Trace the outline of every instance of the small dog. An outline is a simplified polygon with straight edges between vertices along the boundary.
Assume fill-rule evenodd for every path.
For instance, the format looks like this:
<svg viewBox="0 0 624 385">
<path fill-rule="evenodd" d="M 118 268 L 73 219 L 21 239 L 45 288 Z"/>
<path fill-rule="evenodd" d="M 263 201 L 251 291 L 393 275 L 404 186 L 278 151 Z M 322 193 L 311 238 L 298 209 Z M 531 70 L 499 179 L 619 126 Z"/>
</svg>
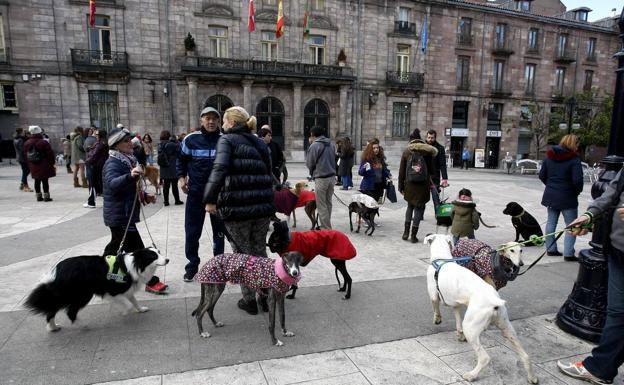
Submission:
<svg viewBox="0 0 624 385">
<path fill-rule="evenodd" d="M 357 216 L 357 228 L 355 232 L 359 233 L 361 225 L 363 219 L 368 227 L 364 232 L 371 237 L 376 228 L 374 220 L 375 215 L 379 216 L 379 206 L 375 199 L 365 194 L 353 194 L 351 198 L 351 202 L 348 207 L 349 211 L 350 231 L 353 232 L 352 214 L 355 213 Z"/>
<path fill-rule="evenodd" d="M 509 242 L 501 246 L 500 252 L 481 241 L 474 239 L 461 239 L 455 245 L 452 251 L 453 258 L 469 256 L 474 258 L 465 267 L 477 275 L 489 284 L 493 286 L 497 291 L 506 285 L 509 280 L 515 279 L 515 275 L 524 264 L 522 258 L 522 246 L 516 242 Z M 495 271 L 492 258 L 494 253 L 497 253 L 502 271 Z"/>
<path fill-rule="evenodd" d="M 316 213 L 316 197 L 314 192 L 306 190 L 308 186 L 306 181 L 302 181 L 295 184 L 295 188 L 289 188 L 287 181 L 284 185 L 285 188 L 275 192 L 275 204 L 278 212 L 287 216 L 289 221 L 292 214 L 293 222 L 293 227 L 297 227 L 296 216 L 296 208 L 303 207 L 312 225 L 311 230 L 318 229 L 318 216 Z M 278 221 L 277 216 L 273 220 Z"/>
<path fill-rule="evenodd" d="M 127 314 L 132 309 L 140 313 L 148 311 L 147 307 L 139 305 L 134 295 L 141 285 L 145 285 L 152 277 L 157 267 L 166 265 L 169 261 L 154 248 L 147 248 L 113 257 L 104 257 L 96 255 L 71 257 L 60 262 L 55 266 L 49 276 L 32 291 L 26 300 L 25 307 L 38 314 L 44 314 L 46 318 L 48 331 L 56 331 L 61 328 L 55 323 L 55 315 L 60 310 L 66 308 L 68 317 L 74 324 L 78 312 L 87 305 L 94 295 L 111 299 L 123 309 L 123 314 Z"/>
<path fill-rule="evenodd" d="M 516 231 L 515 242 L 519 241 L 521 234 L 525 242 L 529 240 L 531 235 L 543 236 L 543 233 L 541 227 L 535 218 L 524 210 L 517 202 L 509 202 L 503 212 L 503 214 L 508 215 L 512 217 L 512 224 Z M 534 242 L 525 243 L 528 246 L 534 246 Z"/>
<path fill-rule="evenodd" d="M 297 232 L 289 232 L 287 221 L 280 221 L 273 224 L 274 230 L 271 234 L 268 241 L 268 246 L 272 252 L 280 254 L 293 251 L 300 252 L 303 256 L 303 260 L 301 266 L 306 267 L 318 254 L 330 259 L 335 268 L 335 273 L 339 288 L 339 292 L 346 292 L 344 299 L 350 299 L 351 293 L 352 279 L 349 274 L 346 267 L 346 261 L 355 257 L 357 253 L 355 248 L 346 235 L 336 230 L 324 230 Z M 286 297 L 294 300 L 297 289 L 297 285 L 292 285 L 292 293 Z M 338 275 L 339 270 L 344 280 L 344 285 L 341 285 Z"/>
<path fill-rule="evenodd" d="M 297 252 L 290 252 L 277 259 L 263 258 L 242 254 L 223 254 L 214 257 L 205 264 L 194 279 L 201 283 L 201 298 L 197 307 L 191 314 L 196 317 L 199 333 L 202 338 L 210 338 L 210 333 L 204 332 L 202 323 L 203 315 L 207 312 L 215 327 L 222 327 L 223 323 L 216 321 L 213 314 L 214 308 L 225 288 L 225 283 L 242 284 L 256 290 L 268 289 L 269 317 L 269 331 L 273 346 L 283 346 L 282 342 L 275 337 L 275 317 L 276 303 L 279 307 L 280 313 L 280 322 L 283 336 L 291 337 L 295 334 L 285 329 L 285 317 L 284 296 L 292 284 L 296 283 L 300 278 L 300 266 L 303 256 Z"/>
<path fill-rule="evenodd" d="M 158 195 L 161 193 L 159 168 L 158 168 L 154 166 L 146 165 L 148 166 L 145 166 L 144 174 L 144 178 L 148 181 L 154 186 L 156 191 L 155 194 Z"/>
<path fill-rule="evenodd" d="M 59 166 L 63 166 L 65 163 L 65 158 L 63 154 L 58 154 L 56 157 L 56 164 Z"/>
<path fill-rule="evenodd" d="M 427 285 L 434 312 L 434 324 L 440 324 L 442 320 L 440 312 L 440 300 L 454 309 L 457 334 L 460 341 L 468 341 L 476 353 L 478 361 L 475 368 L 461 376 L 468 381 L 472 381 L 476 379 L 481 371 L 489 362 L 490 358 L 480 342 L 480 336 L 492 322 L 501 330 L 503 336 L 510 341 L 513 348 L 519 356 L 527 372 L 528 381 L 533 384 L 539 383 L 528 355 L 520 343 L 513 327 L 509 320 L 505 302 L 493 288 L 471 271 L 453 262 L 451 253 L 452 243 L 452 236 L 437 234 L 425 236 L 424 243 L 430 245 L 431 264 L 428 268 L 427 275 Z M 460 306 L 467 306 L 463 321 L 461 320 Z"/>
</svg>

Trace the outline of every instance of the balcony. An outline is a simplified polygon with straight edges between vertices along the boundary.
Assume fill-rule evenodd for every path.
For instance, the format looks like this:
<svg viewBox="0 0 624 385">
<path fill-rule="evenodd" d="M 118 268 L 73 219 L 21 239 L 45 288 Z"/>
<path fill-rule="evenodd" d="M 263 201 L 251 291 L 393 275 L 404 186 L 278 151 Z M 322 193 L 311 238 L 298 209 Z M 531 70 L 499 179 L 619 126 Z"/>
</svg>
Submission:
<svg viewBox="0 0 624 385">
<path fill-rule="evenodd" d="M 565 98 L 571 95 L 572 95 L 570 90 L 568 86 L 566 85 L 562 85 L 564 86 L 552 86 L 551 91 L 551 98 L 552 102 L 559 103 L 560 103 L 564 102 Z"/>
<path fill-rule="evenodd" d="M 576 50 L 570 48 L 566 48 L 564 49 L 556 49 L 555 53 L 554 62 L 561 64 L 568 64 L 576 61 Z"/>
<path fill-rule="evenodd" d="M 182 67 L 183 72 L 194 72 L 206 77 L 221 78 L 227 77 L 239 79 L 245 76 L 271 77 L 277 80 L 282 79 L 287 82 L 295 78 L 311 81 L 317 80 L 322 81 L 336 81 L 342 83 L 355 81 L 352 68 L 344 66 L 324 65 L 309 64 L 298 62 L 276 61 L 271 61 L 251 59 L 240 59 L 205 57 L 185 57 Z"/>
<path fill-rule="evenodd" d="M 416 24 L 405 21 L 395 21 L 394 24 L 394 32 L 395 34 L 411 36 L 416 36 Z"/>
<path fill-rule="evenodd" d="M 470 80 L 468 79 L 460 79 L 462 80 L 458 80 L 456 87 L 457 91 L 469 91 L 470 89 Z"/>
<path fill-rule="evenodd" d="M 511 47 L 511 41 L 507 39 L 503 40 L 498 39 L 494 39 L 493 42 L 491 51 L 493 55 L 502 56 L 508 56 L 514 53 L 513 49 Z"/>
<path fill-rule="evenodd" d="M 397 71 L 388 71 L 386 75 L 386 81 L 389 86 L 398 88 L 416 90 L 421 91 L 424 87 L 424 73 L 403 72 Z"/>
<path fill-rule="evenodd" d="M 71 49 L 72 68 L 76 77 L 80 80 L 100 79 L 107 80 L 112 80 L 113 83 L 121 82 L 128 83 L 130 70 L 128 63 L 128 53 L 113 51 L 107 52 L 96 50 Z"/>
<path fill-rule="evenodd" d="M 511 86 L 509 82 L 501 82 L 499 83 L 494 83 L 492 84 L 491 93 L 491 97 L 496 98 L 503 98 L 508 97 L 512 95 Z"/>
<path fill-rule="evenodd" d="M 528 46 L 526 50 L 526 55 L 529 56 L 540 56 L 541 53 L 540 50 L 539 46 L 532 46 L 534 47 Z"/>
<path fill-rule="evenodd" d="M 592 64 L 596 64 L 597 62 L 597 56 L 595 52 L 594 53 L 588 54 L 585 59 L 586 63 Z"/>
<path fill-rule="evenodd" d="M 472 48 L 474 43 L 473 42 L 473 38 L 472 34 L 464 33 L 458 33 L 456 42 L 457 44 L 457 48 Z"/>
</svg>

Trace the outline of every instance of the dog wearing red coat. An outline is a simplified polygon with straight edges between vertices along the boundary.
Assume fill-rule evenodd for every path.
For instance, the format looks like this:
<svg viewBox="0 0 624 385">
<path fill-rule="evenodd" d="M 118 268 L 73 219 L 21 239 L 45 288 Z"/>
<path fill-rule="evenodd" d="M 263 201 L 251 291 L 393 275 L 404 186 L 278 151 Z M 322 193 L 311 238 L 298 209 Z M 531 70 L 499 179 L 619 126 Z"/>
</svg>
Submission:
<svg viewBox="0 0 624 385">
<path fill-rule="evenodd" d="M 314 192 L 306 190 L 307 186 L 307 182 L 302 181 L 295 184 L 295 188 L 288 188 L 287 183 L 281 190 L 274 193 L 274 198 L 277 212 L 286 215 L 289 222 L 292 215 L 293 221 L 293 227 L 297 227 L 296 210 L 298 208 L 303 207 L 312 225 L 310 230 L 319 229 L 318 222 L 318 216 L 316 212 L 316 197 Z M 278 221 L 278 217 L 274 217 L 273 221 Z"/>
<path fill-rule="evenodd" d="M 315 230 L 299 232 L 290 232 L 286 221 L 273 222 L 274 229 L 269 238 L 268 245 L 271 251 L 281 255 L 291 251 L 299 251 L 303 256 L 303 260 L 300 266 L 305 266 L 310 262 L 318 255 L 329 258 L 335 269 L 335 273 L 339 288 L 338 292 L 346 292 L 344 299 L 350 299 L 351 293 L 352 279 L 348 273 L 346 266 L 346 261 L 355 257 L 357 252 L 354 246 L 344 233 L 334 230 Z M 286 297 L 293 300 L 298 286 L 292 285 L 292 293 Z M 342 286 L 337 272 L 340 271 L 344 281 Z"/>
</svg>

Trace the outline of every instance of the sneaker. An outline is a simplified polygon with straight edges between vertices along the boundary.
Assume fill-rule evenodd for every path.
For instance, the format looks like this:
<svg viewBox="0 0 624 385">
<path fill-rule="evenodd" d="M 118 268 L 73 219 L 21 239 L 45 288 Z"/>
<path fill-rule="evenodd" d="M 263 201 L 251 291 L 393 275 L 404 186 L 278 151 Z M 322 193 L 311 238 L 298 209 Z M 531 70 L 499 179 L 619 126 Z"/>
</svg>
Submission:
<svg viewBox="0 0 624 385">
<path fill-rule="evenodd" d="M 573 363 L 574 362 L 565 363 L 561 361 L 557 361 L 557 365 L 560 371 L 564 374 L 571 377 L 582 380 L 590 382 L 593 384 L 601 385 L 602 384 L 612 384 L 614 381 L 603 380 L 597 377 L 592 374 L 583 366 L 583 362 L 579 362 Z"/>
<path fill-rule="evenodd" d="M 178 201 L 173 204 L 175 205 L 182 205 L 185 203 L 182 201 Z"/>
<path fill-rule="evenodd" d="M 251 315 L 257 315 L 258 311 L 257 304 L 255 300 L 253 302 L 247 303 L 244 299 L 240 299 L 238 302 L 238 307 L 246 312 Z"/>
<path fill-rule="evenodd" d="M 578 261 L 578 257 L 577 257 L 574 255 L 570 256 L 564 256 L 564 261 L 566 261 L 573 262 Z"/>
<path fill-rule="evenodd" d="M 95 209 L 96 207 L 95 205 L 91 205 L 88 203 L 84 203 L 83 206 L 84 208 L 88 208 Z"/>
<path fill-rule="evenodd" d="M 562 256 L 563 254 L 558 251 L 549 252 L 551 251 L 547 252 L 547 256 Z"/>
<path fill-rule="evenodd" d="M 146 285 L 145 291 L 150 293 L 162 295 L 163 294 L 167 294 L 166 288 L 167 290 L 168 286 L 168 285 L 163 284 L 163 283 L 159 281 L 152 285 Z"/>
<path fill-rule="evenodd" d="M 185 273 L 183 277 L 183 281 L 186 282 L 193 282 L 194 278 L 194 275 L 191 275 L 187 273 Z"/>
</svg>

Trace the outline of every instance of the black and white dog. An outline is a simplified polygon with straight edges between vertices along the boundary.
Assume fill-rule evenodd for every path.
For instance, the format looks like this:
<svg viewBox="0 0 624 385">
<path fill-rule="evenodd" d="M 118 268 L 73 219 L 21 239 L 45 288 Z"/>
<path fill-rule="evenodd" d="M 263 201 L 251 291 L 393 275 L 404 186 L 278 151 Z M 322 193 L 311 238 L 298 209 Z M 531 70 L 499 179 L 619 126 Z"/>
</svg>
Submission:
<svg viewBox="0 0 624 385">
<path fill-rule="evenodd" d="M 353 194 L 351 198 L 351 202 L 348 207 L 349 211 L 350 231 L 353 232 L 352 214 L 356 213 L 357 226 L 356 233 L 359 233 L 362 219 L 368 227 L 364 232 L 371 237 L 376 227 L 374 220 L 374 216 L 379 216 L 379 205 L 375 199 L 363 193 L 359 193 L 357 194 Z"/>
<path fill-rule="evenodd" d="M 55 323 L 55 314 L 65 308 L 70 321 L 75 322 L 78 312 L 88 304 L 94 295 L 111 299 L 123 309 L 123 315 L 133 309 L 138 312 L 145 312 L 149 310 L 146 306 L 139 306 L 134 294 L 138 291 L 139 287 L 146 284 L 153 276 L 157 267 L 166 265 L 169 261 L 154 248 L 146 248 L 118 256 L 104 257 L 96 255 L 71 257 L 60 262 L 54 267 L 49 276 L 32 291 L 26 300 L 25 307 L 38 314 L 44 314 L 46 318 L 48 331 L 56 331 L 61 328 Z"/>
</svg>

